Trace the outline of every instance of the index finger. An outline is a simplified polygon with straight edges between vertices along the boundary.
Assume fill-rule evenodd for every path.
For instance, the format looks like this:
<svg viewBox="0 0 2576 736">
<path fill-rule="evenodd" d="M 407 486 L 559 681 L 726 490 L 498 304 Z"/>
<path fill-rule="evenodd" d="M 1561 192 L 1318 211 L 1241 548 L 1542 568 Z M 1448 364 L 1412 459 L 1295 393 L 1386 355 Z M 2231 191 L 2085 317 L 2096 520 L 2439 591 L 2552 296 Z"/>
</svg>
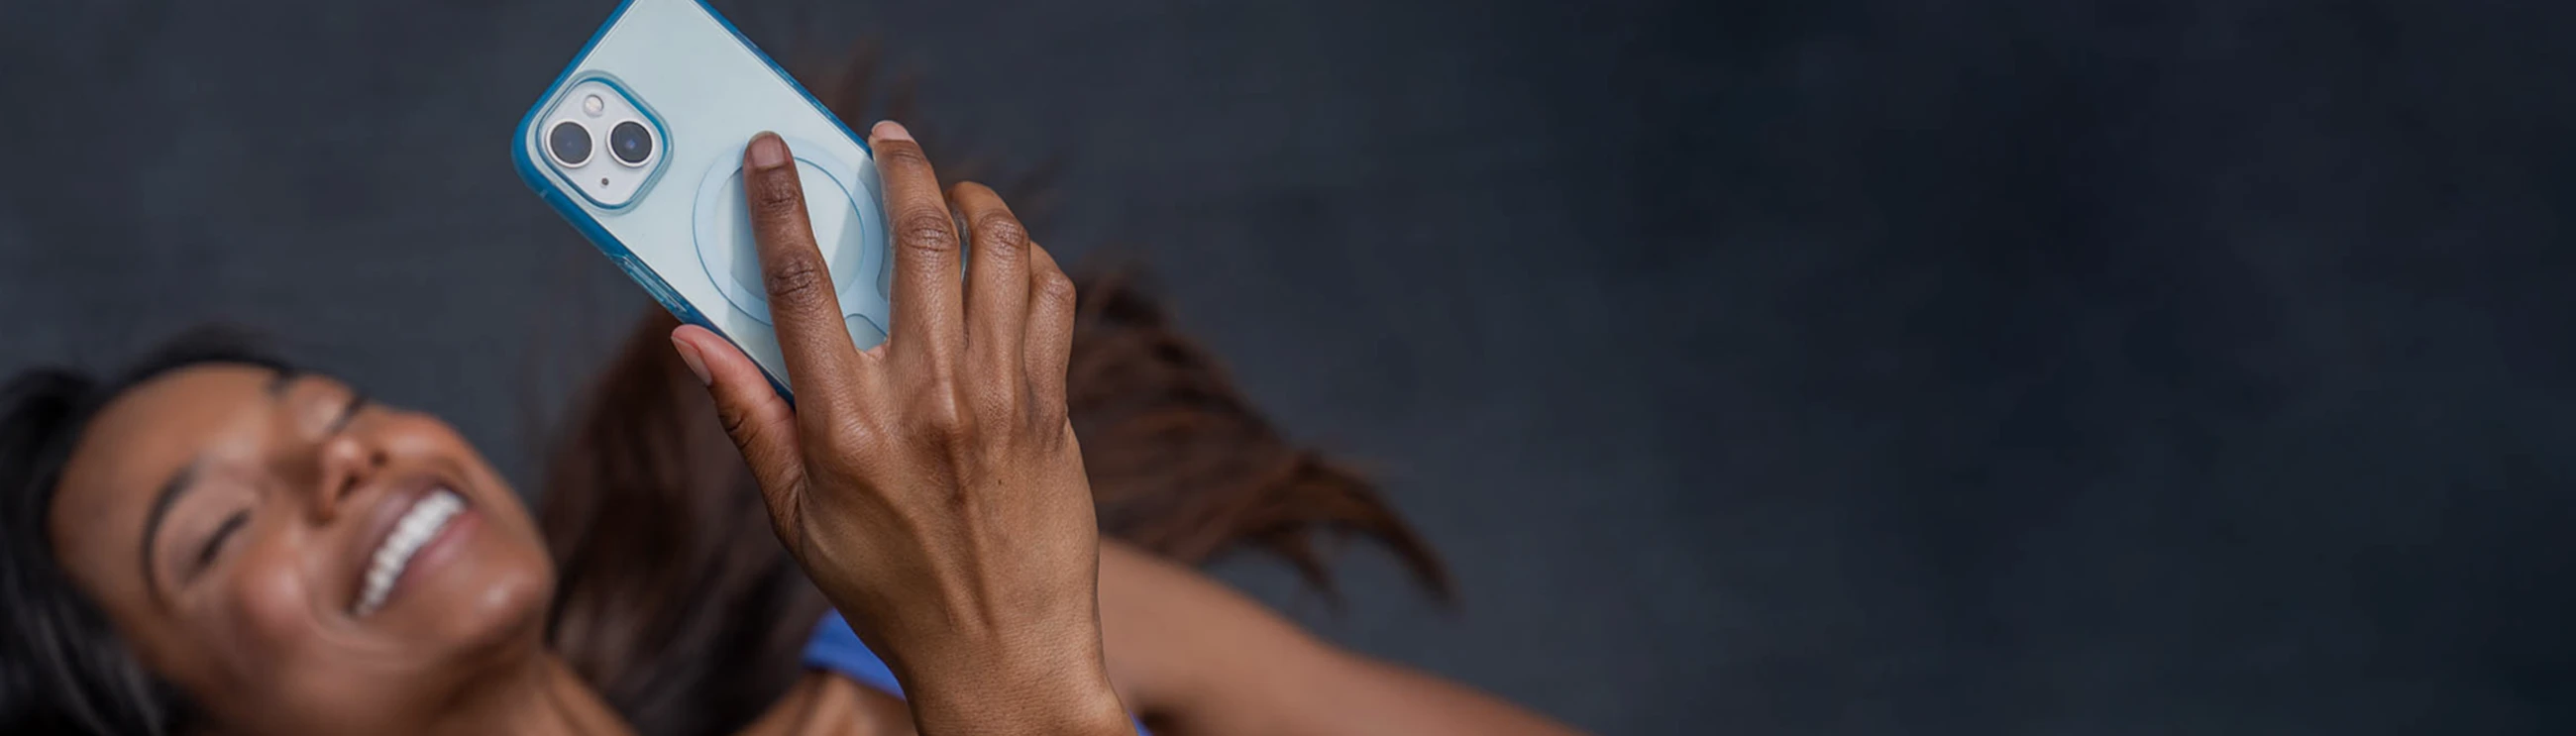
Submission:
<svg viewBox="0 0 2576 736">
<path fill-rule="evenodd" d="M 774 132 L 755 135 L 744 151 L 743 181 L 772 321 L 788 372 L 786 378 L 802 407 L 835 403 L 850 395 L 859 356 L 848 334 L 827 265 L 814 239 L 796 167 L 785 143 Z"/>
</svg>

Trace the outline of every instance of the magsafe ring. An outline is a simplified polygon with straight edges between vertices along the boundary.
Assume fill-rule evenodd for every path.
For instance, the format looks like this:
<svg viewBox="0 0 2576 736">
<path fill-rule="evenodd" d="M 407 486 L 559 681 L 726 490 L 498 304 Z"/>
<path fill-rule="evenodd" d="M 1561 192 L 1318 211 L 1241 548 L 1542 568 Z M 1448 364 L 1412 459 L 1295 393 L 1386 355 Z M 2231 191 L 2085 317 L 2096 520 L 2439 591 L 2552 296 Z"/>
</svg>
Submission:
<svg viewBox="0 0 2576 736">
<path fill-rule="evenodd" d="M 883 340 L 890 305 L 883 285 L 888 282 L 884 228 L 877 214 L 875 182 L 857 169 L 831 156 L 825 146 L 790 137 L 784 139 L 794 156 L 817 246 L 822 253 L 850 333 L 862 349 Z M 764 325 L 772 322 L 741 176 L 742 147 L 736 146 L 730 155 L 719 157 L 702 179 L 695 204 L 694 241 L 701 266 L 729 303 Z"/>
</svg>

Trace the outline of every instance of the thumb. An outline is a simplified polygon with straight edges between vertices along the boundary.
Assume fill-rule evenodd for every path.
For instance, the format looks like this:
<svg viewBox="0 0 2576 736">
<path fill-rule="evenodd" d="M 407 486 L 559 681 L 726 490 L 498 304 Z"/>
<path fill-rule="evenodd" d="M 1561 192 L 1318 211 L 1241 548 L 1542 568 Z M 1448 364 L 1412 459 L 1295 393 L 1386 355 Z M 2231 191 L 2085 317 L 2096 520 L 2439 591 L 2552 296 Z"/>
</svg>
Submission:
<svg viewBox="0 0 2576 736">
<path fill-rule="evenodd" d="M 682 325 L 671 334 L 675 350 L 694 373 L 706 383 L 721 422 L 752 471 L 776 522 L 783 541 L 793 525 L 786 522 L 806 481 L 793 410 L 772 388 L 757 365 L 728 341 L 697 325 Z"/>
</svg>

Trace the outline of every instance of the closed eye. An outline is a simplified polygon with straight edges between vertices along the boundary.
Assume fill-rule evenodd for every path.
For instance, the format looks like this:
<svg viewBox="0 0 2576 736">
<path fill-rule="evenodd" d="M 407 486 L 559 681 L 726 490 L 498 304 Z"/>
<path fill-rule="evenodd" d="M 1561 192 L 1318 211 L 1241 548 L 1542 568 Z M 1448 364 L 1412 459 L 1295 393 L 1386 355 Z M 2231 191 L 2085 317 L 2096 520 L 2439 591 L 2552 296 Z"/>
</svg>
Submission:
<svg viewBox="0 0 2576 736">
<path fill-rule="evenodd" d="M 249 519 L 249 511 L 245 509 L 231 515 L 209 536 L 208 540 L 198 554 L 192 572 L 201 571 L 210 565 L 231 537 L 246 525 Z"/>
<path fill-rule="evenodd" d="M 335 434 L 345 429 L 350 422 L 365 408 L 370 404 L 370 399 L 364 394 L 353 391 L 332 423 L 328 431 Z"/>
</svg>

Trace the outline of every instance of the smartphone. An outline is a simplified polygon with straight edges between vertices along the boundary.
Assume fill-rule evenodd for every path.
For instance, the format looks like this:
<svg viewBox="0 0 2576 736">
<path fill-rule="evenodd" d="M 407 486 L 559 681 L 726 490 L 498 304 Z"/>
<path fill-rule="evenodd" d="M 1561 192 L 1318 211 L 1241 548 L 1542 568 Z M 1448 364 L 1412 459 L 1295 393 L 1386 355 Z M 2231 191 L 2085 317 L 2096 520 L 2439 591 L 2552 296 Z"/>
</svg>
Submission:
<svg viewBox="0 0 2576 736">
<path fill-rule="evenodd" d="M 787 142 L 796 161 L 815 235 L 835 287 L 849 334 L 861 350 L 886 339 L 891 275 L 879 179 L 864 141 L 702 0 L 625 0 L 528 111 L 518 127 L 512 156 L 522 180 L 679 320 L 707 328 L 738 346 L 760 366 L 776 390 L 793 398 L 770 316 L 745 201 L 740 164 L 746 144 L 758 132 L 775 131 Z"/>
</svg>

